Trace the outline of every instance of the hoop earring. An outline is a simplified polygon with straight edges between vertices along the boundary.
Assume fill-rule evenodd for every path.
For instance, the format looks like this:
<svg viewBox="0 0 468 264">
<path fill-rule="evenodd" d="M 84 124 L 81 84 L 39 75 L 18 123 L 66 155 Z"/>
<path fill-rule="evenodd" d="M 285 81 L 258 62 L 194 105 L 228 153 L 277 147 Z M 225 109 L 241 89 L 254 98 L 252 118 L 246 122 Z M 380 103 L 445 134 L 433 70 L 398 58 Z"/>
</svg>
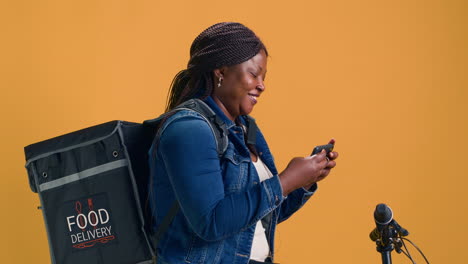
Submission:
<svg viewBox="0 0 468 264">
<path fill-rule="evenodd" d="M 221 77 L 220 76 L 218 82 L 217 86 L 218 88 L 221 87 L 221 83 L 223 78 Z"/>
</svg>

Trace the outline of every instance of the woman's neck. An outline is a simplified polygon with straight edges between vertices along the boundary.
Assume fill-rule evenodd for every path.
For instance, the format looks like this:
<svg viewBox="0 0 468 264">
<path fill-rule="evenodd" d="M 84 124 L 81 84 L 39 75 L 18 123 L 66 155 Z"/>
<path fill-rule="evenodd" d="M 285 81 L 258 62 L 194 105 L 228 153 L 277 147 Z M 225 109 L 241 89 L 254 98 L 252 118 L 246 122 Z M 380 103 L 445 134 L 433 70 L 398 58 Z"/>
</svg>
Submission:
<svg viewBox="0 0 468 264">
<path fill-rule="evenodd" d="M 228 110 L 221 100 L 217 96 L 213 94 L 212 97 L 215 102 L 218 106 L 228 118 L 229 119 L 234 122 L 236 122 L 238 116 L 232 115 Z"/>
</svg>

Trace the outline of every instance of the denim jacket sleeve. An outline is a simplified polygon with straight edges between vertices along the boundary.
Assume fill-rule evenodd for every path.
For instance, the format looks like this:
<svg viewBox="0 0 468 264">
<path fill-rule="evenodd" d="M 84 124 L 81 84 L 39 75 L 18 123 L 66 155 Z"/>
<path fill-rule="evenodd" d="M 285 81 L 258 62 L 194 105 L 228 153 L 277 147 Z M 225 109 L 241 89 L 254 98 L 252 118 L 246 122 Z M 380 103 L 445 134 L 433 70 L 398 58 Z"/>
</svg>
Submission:
<svg viewBox="0 0 468 264">
<path fill-rule="evenodd" d="M 195 116 L 191 115 L 176 119 L 166 126 L 161 135 L 158 148 L 158 156 L 162 158 L 163 164 L 167 173 L 174 192 L 184 215 L 194 232 L 203 239 L 207 241 L 213 241 L 220 240 L 237 233 L 251 226 L 280 205 L 283 200 L 281 185 L 278 176 L 271 178 L 240 192 L 225 194 L 222 174 L 214 136 L 210 126 L 201 116 Z"/>
<path fill-rule="evenodd" d="M 287 197 L 285 197 L 279 209 L 278 218 L 278 223 L 286 220 L 304 205 L 315 192 L 317 189 L 317 184 L 314 184 L 307 190 L 303 188 L 299 188 L 290 193 Z M 260 150 L 260 154 L 267 154 L 270 158 L 266 161 L 270 169 L 274 174 L 279 174 L 274 164 L 274 160 L 264 136 L 262 132 L 258 130 L 257 134 L 257 138 L 256 147 Z"/>
<path fill-rule="evenodd" d="M 279 224 L 287 219 L 304 205 L 315 192 L 317 189 L 317 184 L 315 183 L 307 190 L 304 188 L 299 188 L 289 194 L 286 198 L 281 205 L 280 210 L 278 221 Z"/>
</svg>

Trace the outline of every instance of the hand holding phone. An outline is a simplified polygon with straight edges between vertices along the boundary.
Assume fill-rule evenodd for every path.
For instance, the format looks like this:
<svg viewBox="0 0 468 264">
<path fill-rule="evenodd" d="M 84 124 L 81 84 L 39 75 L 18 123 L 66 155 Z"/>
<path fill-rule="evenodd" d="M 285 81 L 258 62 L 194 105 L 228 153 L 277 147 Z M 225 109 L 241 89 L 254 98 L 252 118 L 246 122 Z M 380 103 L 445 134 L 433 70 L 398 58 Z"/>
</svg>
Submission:
<svg viewBox="0 0 468 264">
<path fill-rule="evenodd" d="M 327 177 L 330 172 L 336 165 L 335 159 L 339 156 L 337 152 L 333 152 L 335 140 L 331 139 L 328 144 L 324 145 L 316 146 L 312 152 L 311 156 L 305 157 L 296 157 L 291 160 L 284 171 L 280 173 L 279 178 L 280 176 L 281 185 L 283 189 L 283 195 L 286 196 L 291 192 L 301 187 L 305 188 L 307 190 L 315 183 L 322 180 Z M 326 150 L 326 155 L 315 155 L 323 152 L 321 151 Z M 326 157 L 326 163 L 324 161 Z"/>
<path fill-rule="evenodd" d="M 325 145 L 316 146 L 313 150 L 311 155 L 314 155 L 319 153 L 324 149 L 325 149 L 327 153 L 327 157 L 332 150 L 333 152 L 334 144 L 327 144 Z"/>
</svg>

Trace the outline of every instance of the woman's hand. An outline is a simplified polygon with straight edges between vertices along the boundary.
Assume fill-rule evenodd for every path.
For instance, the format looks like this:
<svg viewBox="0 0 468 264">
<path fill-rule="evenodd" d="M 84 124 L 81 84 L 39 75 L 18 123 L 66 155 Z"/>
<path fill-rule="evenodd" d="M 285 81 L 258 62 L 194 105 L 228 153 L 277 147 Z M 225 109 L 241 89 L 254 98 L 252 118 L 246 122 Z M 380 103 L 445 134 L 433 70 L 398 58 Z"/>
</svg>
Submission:
<svg viewBox="0 0 468 264">
<path fill-rule="evenodd" d="M 297 157 L 292 159 L 284 171 L 279 175 L 283 191 L 283 195 L 286 196 L 291 192 L 298 188 L 303 187 L 308 189 L 315 183 L 324 179 L 336 165 L 335 159 L 339 156 L 337 152 L 330 152 L 327 157 L 326 150 L 321 150 L 323 151 L 315 155 L 304 157 Z M 328 144 L 333 144 L 336 142 L 332 139 Z"/>
</svg>

